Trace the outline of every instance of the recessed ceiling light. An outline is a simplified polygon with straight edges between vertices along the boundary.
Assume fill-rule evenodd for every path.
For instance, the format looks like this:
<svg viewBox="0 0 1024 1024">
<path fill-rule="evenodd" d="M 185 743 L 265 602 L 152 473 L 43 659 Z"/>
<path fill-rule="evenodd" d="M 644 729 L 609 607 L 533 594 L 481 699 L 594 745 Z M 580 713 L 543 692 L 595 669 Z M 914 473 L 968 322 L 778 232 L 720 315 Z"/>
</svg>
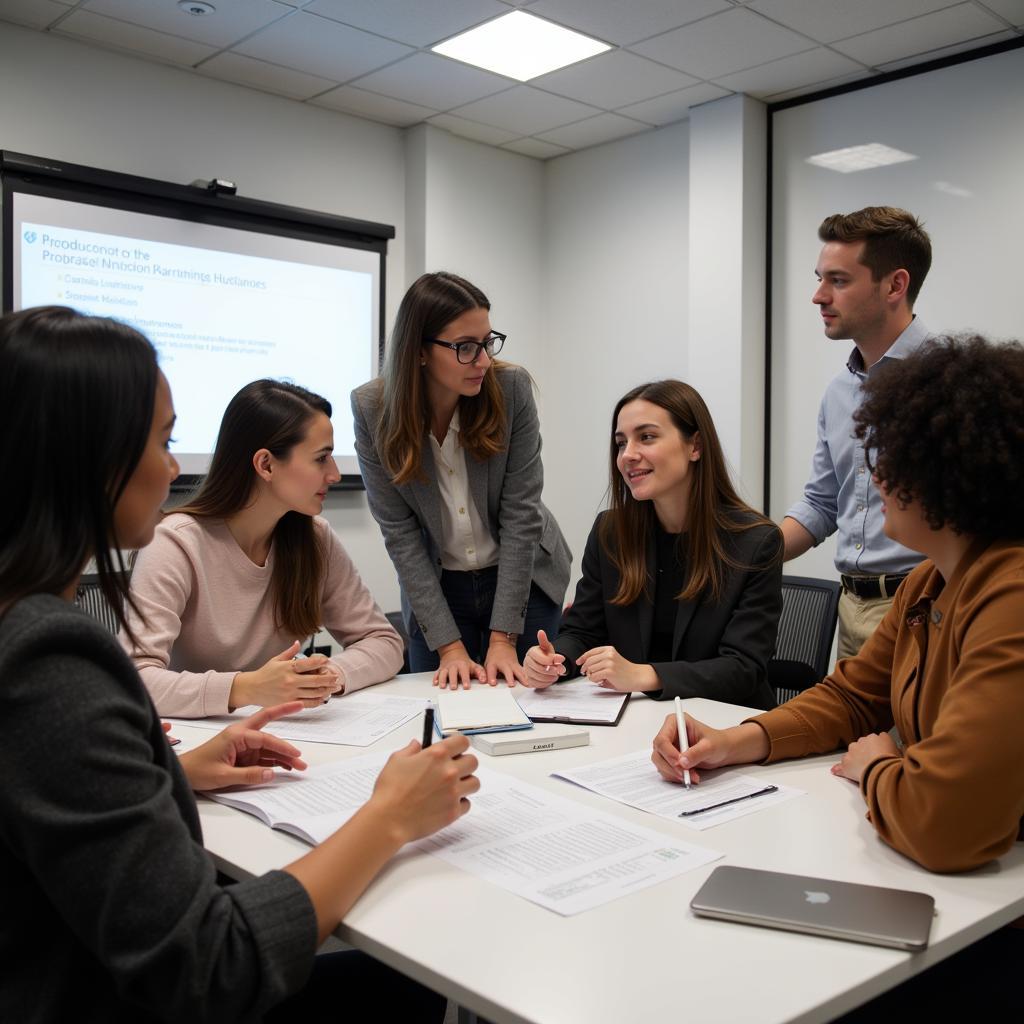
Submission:
<svg viewBox="0 0 1024 1024">
<path fill-rule="evenodd" d="M 871 143 L 830 151 L 812 156 L 807 159 L 808 163 L 841 173 L 850 173 L 917 159 L 917 156 L 879 143 Z"/>
<path fill-rule="evenodd" d="M 183 12 L 192 16 L 204 16 L 215 12 L 215 8 L 213 4 L 202 0 L 179 0 L 178 6 Z"/>
<path fill-rule="evenodd" d="M 521 81 L 526 81 L 611 49 L 609 45 L 521 11 L 513 11 L 432 47 L 433 51 L 460 61 Z"/>
</svg>

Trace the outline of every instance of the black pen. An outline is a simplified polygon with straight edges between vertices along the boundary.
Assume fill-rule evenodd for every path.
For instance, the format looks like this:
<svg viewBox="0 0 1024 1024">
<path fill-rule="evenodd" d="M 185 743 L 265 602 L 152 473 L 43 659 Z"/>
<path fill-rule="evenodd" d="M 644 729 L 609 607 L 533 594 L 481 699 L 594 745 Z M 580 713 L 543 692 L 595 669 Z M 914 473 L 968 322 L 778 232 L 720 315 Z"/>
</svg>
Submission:
<svg viewBox="0 0 1024 1024">
<path fill-rule="evenodd" d="M 778 787 L 774 785 L 769 786 L 743 796 L 733 798 L 709 805 L 697 809 L 680 812 L 678 817 L 686 817 L 699 814 L 747 799 L 776 792 Z"/>
<path fill-rule="evenodd" d="M 421 748 L 425 749 L 431 746 L 434 733 L 434 708 L 431 706 L 425 710 Z"/>
</svg>

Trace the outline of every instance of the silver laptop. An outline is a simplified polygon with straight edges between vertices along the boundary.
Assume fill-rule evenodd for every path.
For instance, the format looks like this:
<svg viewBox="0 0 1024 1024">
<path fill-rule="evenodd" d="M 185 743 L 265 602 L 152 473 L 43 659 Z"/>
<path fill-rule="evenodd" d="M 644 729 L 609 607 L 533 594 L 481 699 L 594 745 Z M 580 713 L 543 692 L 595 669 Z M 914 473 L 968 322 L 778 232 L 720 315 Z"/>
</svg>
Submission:
<svg viewBox="0 0 1024 1024">
<path fill-rule="evenodd" d="M 934 898 L 923 893 L 731 866 L 718 866 L 690 903 L 692 911 L 700 916 L 914 951 L 926 948 L 934 912 Z"/>
</svg>

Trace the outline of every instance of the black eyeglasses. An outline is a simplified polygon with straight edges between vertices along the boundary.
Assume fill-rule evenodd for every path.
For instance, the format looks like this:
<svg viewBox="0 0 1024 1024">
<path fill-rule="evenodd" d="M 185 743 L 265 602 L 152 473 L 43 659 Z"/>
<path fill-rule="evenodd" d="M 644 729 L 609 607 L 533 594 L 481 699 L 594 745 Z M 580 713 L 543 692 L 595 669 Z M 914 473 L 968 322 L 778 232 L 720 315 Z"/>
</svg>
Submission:
<svg viewBox="0 0 1024 1024">
<path fill-rule="evenodd" d="M 488 357 L 492 357 L 501 351 L 507 335 L 492 331 L 488 337 L 481 342 L 465 341 L 455 343 L 436 339 L 424 339 L 424 343 L 433 344 L 455 350 L 458 362 L 465 364 L 473 364 L 479 357 L 481 350 L 485 351 Z"/>
</svg>

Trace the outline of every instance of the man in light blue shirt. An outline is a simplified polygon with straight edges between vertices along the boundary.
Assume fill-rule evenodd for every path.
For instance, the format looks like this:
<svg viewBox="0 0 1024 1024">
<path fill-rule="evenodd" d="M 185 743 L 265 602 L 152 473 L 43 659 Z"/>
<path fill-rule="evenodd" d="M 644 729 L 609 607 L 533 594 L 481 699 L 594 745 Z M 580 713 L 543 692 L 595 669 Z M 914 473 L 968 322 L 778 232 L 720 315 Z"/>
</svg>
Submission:
<svg viewBox="0 0 1024 1024">
<path fill-rule="evenodd" d="M 862 383 L 881 364 L 903 357 L 924 343 L 930 334 L 912 308 L 931 263 L 930 238 L 914 215 L 893 207 L 869 207 L 852 214 L 830 216 L 820 225 L 819 236 L 824 244 L 815 270 L 820 284 L 811 301 L 819 307 L 827 338 L 852 340 L 855 345 L 845 368 L 830 382 L 820 405 L 812 470 L 802 498 L 787 513 L 781 525 L 785 543 L 785 560 L 796 558 L 838 530 L 836 565 L 842 579 L 838 647 L 839 657 L 854 656 L 884 616 L 902 579 L 920 560 L 920 555 L 885 536 L 882 499 L 872 480 L 863 445 L 853 437 L 853 412 L 860 404 Z"/>
</svg>

